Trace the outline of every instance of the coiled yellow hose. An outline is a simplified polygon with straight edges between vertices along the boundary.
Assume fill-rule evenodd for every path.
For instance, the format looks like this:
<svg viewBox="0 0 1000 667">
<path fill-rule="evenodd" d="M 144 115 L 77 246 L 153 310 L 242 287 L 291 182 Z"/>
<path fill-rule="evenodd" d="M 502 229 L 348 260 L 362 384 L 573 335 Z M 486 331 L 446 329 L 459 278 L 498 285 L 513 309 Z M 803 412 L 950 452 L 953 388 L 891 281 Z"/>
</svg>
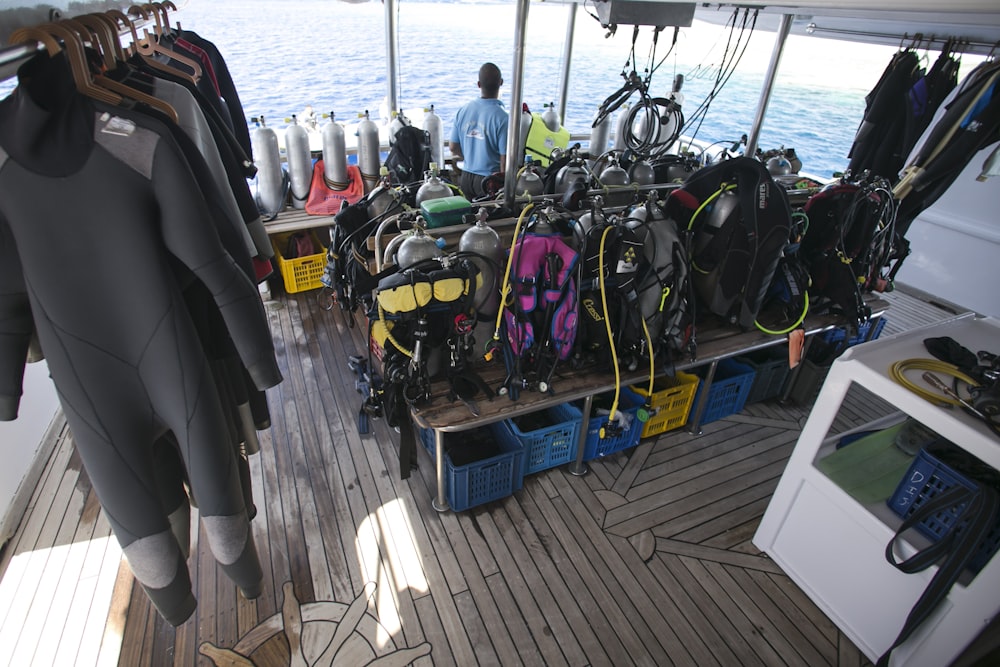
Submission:
<svg viewBox="0 0 1000 667">
<path fill-rule="evenodd" d="M 979 383 L 952 364 L 934 359 L 924 358 L 913 358 L 896 361 L 889 368 L 890 377 L 895 381 L 927 401 L 939 405 L 948 405 L 961 406 L 960 402 L 950 397 L 942 395 L 912 381 L 905 376 L 905 372 L 911 370 L 931 371 L 956 378 L 973 387 L 979 386 Z"/>
</svg>

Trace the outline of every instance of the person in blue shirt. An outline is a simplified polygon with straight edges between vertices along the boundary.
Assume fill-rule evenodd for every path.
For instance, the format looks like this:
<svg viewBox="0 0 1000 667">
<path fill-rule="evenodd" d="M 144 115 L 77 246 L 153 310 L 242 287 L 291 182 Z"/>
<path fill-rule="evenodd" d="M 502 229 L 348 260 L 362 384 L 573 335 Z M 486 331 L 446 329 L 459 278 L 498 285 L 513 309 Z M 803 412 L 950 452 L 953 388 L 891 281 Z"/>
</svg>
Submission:
<svg viewBox="0 0 1000 667">
<path fill-rule="evenodd" d="M 509 114 L 499 97 L 499 89 L 503 82 L 500 70 L 495 64 L 489 62 L 482 65 L 479 71 L 478 81 L 481 97 L 462 106 L 456 114 L 450 137 L 449 147 L 452 155 L 464 161 L 460 182 L 461 189 L 468 199 L 477 199 L 484 195 L 483 180 L 495 172 L 503 172 L 506 168 L 506 151 Z"/>
</svg>

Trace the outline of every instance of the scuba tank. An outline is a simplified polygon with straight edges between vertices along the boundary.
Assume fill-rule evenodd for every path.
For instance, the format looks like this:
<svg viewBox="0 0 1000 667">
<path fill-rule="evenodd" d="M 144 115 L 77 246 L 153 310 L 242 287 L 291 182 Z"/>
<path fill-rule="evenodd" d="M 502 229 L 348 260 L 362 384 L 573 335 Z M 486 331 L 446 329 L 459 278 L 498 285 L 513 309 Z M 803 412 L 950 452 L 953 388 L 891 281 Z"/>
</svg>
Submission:
<svg viewBox="0 0 1000 667">
<path fill-rule="evenodd" d="M 442 248 L 444 239 L 435 239 L 426 233 L 424 220 L 418 217 L 414 224 L 413 233 L 409 235 L 400 244 L 396 252 L 396 263 L 401 271 L 425 260 L 444 256 Z"/>
<path fill-rule="evenodd" d="M 519 167 L 523 163 L 526 150 L 527 139 L 533 119 L 532 115 L 527 104 L 522 103 L 521 121 L 519 131 L 519 141 L 518 146 L 517 161 L 514 166 Z"/>
<path fill-rule="evenodd" d="M 285 149 L 290 181 L 291 201 L 294 208 L 303 210 L 309 193 L 312 176 L 312 164 L 308 134 L 304 127 L 298 124 L 297 117 L 293 114 L 285 132 Z"/>
<path fill-rule="evenodd" d="M 616 120 L 613 149 L 621 151 L 626 150 L 625 137 L 630 128 L 626 128 L 629 111 L 629 104 L 625 102 L 620 109 Z"/>
<path fill-rule="evenodd" d="M 257 125 L 251 137 L 252 152 L 255 157 L 254 163 L 257 170 L 256 198 L 258 207 L 265 216 L 272 217 L 285 208 L 285 202 L 284 173 L 281 165 L 280 152 L 277 136 L 273 129 L 266 126 L 264 116 L 250 119 Z"/>
<path fill-rule="evenodd" d="M 612 159 L 608 167 L 603 170 L 599 177 L 600 183 L 605 186 L 623 186 L 627 185 L 631 182 L 628 172 L 619 165 L 619 154 L 612 151 Z"/>
<path fill-rule="evenodd" d="M 640 185 L 648 185 L 655 183 L 655 173 L 653 168 L 647 160 L 638 160 L 631 165 L 628 171 L 628 175 L 633 183 Z"/>
<path fill-rule="evenodd" d="M 571 158 L 569 162 L 559 170 L 556 176 L 554 189 L 556 194 L 563 194 L 570 189 L 574 181 L 579 181 L 583 182 L 585 186 L 589 186 L 589 174 L 581 157 L 577 149 L 573 148 L 571 151 Z"/>
<path fill-rule="evenodd" d="M 505 254 L 503 245 L 497 232 L 486 223 L 487 212 L 485 208 L 479 208 L 476 224 L 465 231 L 460 238 L 458 248 L 460 252 L 471 252 L 488 259 L 472 258 L 479 268 L 482 281 L 475 294 L 473 302 L 481 318 L 488 321 L 496 316 L 499 305 L 499 273 L 504 265 Z"/>
<path fill-rule="evenodd" d="M 388 139 L 390 147 L 394 144 L 397 133 L 403 127 L 412 125 L 411 123 L 404 113 L 402 109 L 397 112 L 394 111 L 392 115 L 393 117 L 389 125 Z"/>
<path fill-rule="evenodd" d="M 450 187 L 439 178 L 438 171 L 438 163 L 430 162 L 430 168 L 425 174 L 425 178 L 424 182 L 417 191 L 415 201 L 416 207 L 419 208 L 421 203 L 428 200 L 452 196 L 452 191 Z"/>
<path fill-rule="evenodd" d="M 608 150 L 608 146 L 611 122 L 610 116 L 606 115 L 599 123 L 593 126 L 590 137 L 589 148 L 590 157 L 595 160 Z"/>
<path fill-rule="evenodd" d="M 544 190 L 544 182 L 538 172 L 537 168 L 534 164 L 531 156 L 526 156 L 524 166 L 519 172 L 515 188 L 515 196 L 526 193 L 531 196 L 537 196 L 543 194 Z"/>
<path fill-rule="evenodd" d="M 332 110 L 329 114 L 329 123 L 322 127 L 322 149 L 324 165 L 324 175 L 327 186 L 334 190 L 342 190 L 346 188 L 349 180 L 347 172 L 345 134 L 343 127 L 336 122 Z"/>
<path fill-rule="evenodd" d="M 431 150 L 430 161 L 439 165 L 444 164 L 444 138 L 442 120 L 434 111 L 433 103 L 428 110 L 426 110 L 423 120 L 423 128 L 428 134 L 430 138 L 430 144 Z"/>
<path fill-rule="evenodd" d="M 780 176 L 792 173 L 792 166 L 790 161 L 783 155 L 776 155 L 767 160 L 766 167 L 768 172 L 773 176 Z"/>
<path fill-rule="evenodd" d="M 365 188 L 365 193 L 370 192 L 377 182 L 379 171 L 381 164 L 378 128 L 375 122 L 370 119 L 369 113 L 366 109 L 363 115 L 363 119 L 359 122 L 356 130 L 358 151 L 358 166 L 361 172 Z"/>
<path fill-rule="evenodd" d="M 604 227 L 606 220 L 603 211 L 604 200 L 600 195 L 596 195 L 593 199 L 589 210 L 579 217 L 578 222 L 584 239 L 592 227 Z"/>
<path fill-rule="evenodd" d="M 561 126 L 560 119 L 553 102 L 548 105 L 543 105 L 544 110 L 542 114 L 542 119 L 548 129 L 552 132 L 558 132 Z"/>
<path fill-rule="evenodd" d="M 398 193 L 392 187 L 389 175 L 389 169 L 384 165 L 380 167 L 377 193 L 373 187 L 374 194 L 368 201 L 367 212 L 370 220 L 382 216 L 397 201 Z"/>
</svg>

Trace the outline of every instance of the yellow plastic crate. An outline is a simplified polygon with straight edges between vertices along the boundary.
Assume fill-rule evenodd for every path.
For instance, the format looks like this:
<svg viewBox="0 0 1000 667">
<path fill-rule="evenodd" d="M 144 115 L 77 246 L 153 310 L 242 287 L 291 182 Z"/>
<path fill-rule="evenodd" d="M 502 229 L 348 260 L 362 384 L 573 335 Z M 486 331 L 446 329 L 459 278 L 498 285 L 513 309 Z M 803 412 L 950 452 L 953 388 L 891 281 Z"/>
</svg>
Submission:
<svg viewBox="0 0 1000 667">
<path fill-rule="evenodd" d="M 285 289 L 287 293 L 295 293 L 318 288 L 322 286 L 321 280 L 326 266 L 326 249 L 319 240 L 314 231 L 309 230 L 315 246 L 320 249 L 318 253 L 297 258 L 287 259 L 283 256 L 283 250 L 287 245 L 288 240 L 294 232 L 277 234 L 272 237 L 272 241 L 279 270 L 282 276 Z"/>
<path fill-rule="evenodd" d="M 650 416 L 644 425 L 640 437 L 643 438 L 659 434 L 684 426 L 687 422 L 688 418 L 700 380 L 698 376 L 678 371 L 674 377 L 666 376 L 656 379 L 653 386 L 653 392 L 650 402 Z M 648 397 L 648 385 L 631 387 L 632 390 L 644 398 Z"/>
</svg>

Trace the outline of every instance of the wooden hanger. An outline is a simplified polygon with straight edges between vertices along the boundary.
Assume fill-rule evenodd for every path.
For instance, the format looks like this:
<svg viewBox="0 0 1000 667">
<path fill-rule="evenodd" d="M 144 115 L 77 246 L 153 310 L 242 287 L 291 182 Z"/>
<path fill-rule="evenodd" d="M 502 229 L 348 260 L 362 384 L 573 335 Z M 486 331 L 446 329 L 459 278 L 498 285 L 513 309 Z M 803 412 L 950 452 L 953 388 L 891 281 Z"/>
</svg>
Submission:
<svg viewBox="0 0 1000 667">
<path fill-rule="evenodd" d="M 89 21 L 85 23 L 83 15 L 72 19 L 63 19 L 59 22 L 68 26 L 78 32 L 85 43 L 89 42 L 92 47 L 101 54 L 105 70 L 112 70 L 118 65 L 109 42 L 106 26 L 99 23 L 95 26 L 88 25 Z"/>
<path fill-rule="evenodd" d="M 149 33 L 148 29 L 144 29 L 145 36 L 134 41 L 133 45 L 137 52 L 147 58 L 147 62 L 157 62 L 151 57 L 156 53 L 160 53 L 185 66 L 192 70 L 189 74 L 175 67 L 167 66 L 169 72 L 176 75 L 179 73 L 189 77 L 196 84 L 202 74 L 202 69 L 199 63 L 188 57 L 173 51 L 163 46 Z M 129 8 L 128 13 L 139 13 L 144 19 L 149 20 L 149 15 L 146 10 L 146 6 L 134 5 Z M 156 20 L 157 28 L 162 31 L 162 25 L 158 14 L 154 8 L 152 13 Z M 153 65 L 157 69 L 164 68 Z M 148 4 L 149 9 L 153 7 Z"/>
<path fill-rule="evenodd" d="M 135 26 L 130 17 L 120 10 L 110 9 L 103 13 L 116 24 L 120 23 L 130 30 L 132 38 L 130 51 L 140 55 L 148 66 L 153 69 L 159 70 L 174 76 L 184 77 L 193 83 L 197 83 L 198 78 L 182 70 L 162 63 L 140 50 L 139 46 L 143 39 L 138 36 Z M 200 77 L 201 67 L 192 61 L 192 71 L 196 71 Z M 145 16 L 145 10 L 135 4 L 135 12 Z"/>
<path fill-rule="evenodd" d="M 90 73 L 83 48 L 78 38 L 72 30 L 66 26 L 51 23 L 32 28 L 21 28 L 14 32 L 10 39 L 10 43 L 41 42 L 46 48 L 50 57 L 64 50 L 69 63 L 76 88 L 81 94 L 114 105 L 120 104 L 123 98 L 109 90 L 95 85 Z M 58 45 L 61 38 L 62 46 Z"/>
<path fill-rule="evenodd" d="M 102 45 L 102 49 L 109 51 L 117 67 L 117 61 L 126 61 L 126 56 L 120 42 L 117 23 L 104 14 L 97 13 L 84 15 L 77 17 L 77 21 L 94 31 L 98 40 Z"/>
</svg>

